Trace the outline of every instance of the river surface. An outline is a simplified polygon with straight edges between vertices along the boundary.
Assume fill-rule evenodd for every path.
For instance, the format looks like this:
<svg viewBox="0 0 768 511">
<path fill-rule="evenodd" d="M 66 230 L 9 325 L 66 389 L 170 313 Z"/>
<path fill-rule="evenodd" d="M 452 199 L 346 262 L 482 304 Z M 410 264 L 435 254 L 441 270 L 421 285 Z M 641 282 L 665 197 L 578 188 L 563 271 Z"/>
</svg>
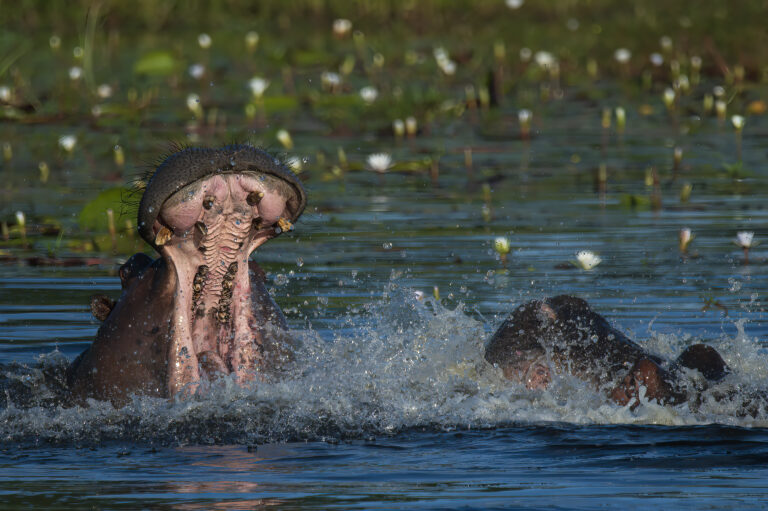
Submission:
<svg viewBox="0 0 768 511">
<path fill-rule="evenodd" d="M 768 413 L 740 414 L 739 403 L 709 401 L 696 410 L 644 402 L 634 410 L 613 404 L 586 384 L 563 375 L 546 391 L 531 391 L 507 382 L 482 360 L 483 342 L 513 308 L 528 300 L 561 293 L 578 295 L 648 349 L 670 360 L 696 340 L 716 346 L 734 371 L 723 384 L 745 395 L 768 390 L 767 243 L 752 248 L 749 265 L 733 241 L 738 230 L 756 231 L 756 239 L 768 240 L 768 176 L 765 148 L 768 126 L 764 117 L 751 118 L 743 140 L 744 172 L 736 176 L 723 166 L 737 154 L 732 128 L 710 117 L 684 116 L 672 123 L 657 103 L 656 114 L 643 118 L 633 109 L 624 135 L 600 127 L 599 112 L 593 103 L 570 97 L 537 110 L 532 140 L 491 135 L 469 121 L 442 122 L 414 140 L 325 135 L 308 128 L 294 132 L 295 153 L 304 158 L 309 207 L 293 233 L 272 241 L 253 256 L 268 272 L 270 287 L 302 344 L 295 369 L 282 381 L 242 389 L 227 379 L 189 400 L 167 401 L 138 397 L 123 409 L 102 402 L 69 409 L 50 404 L 44 374 L 58 371 L 88 345 L 99 327 L 87 307 L 92 293 L 119 294 L 115 269 L 124 255 L 92 267 L 37 267 L 21 262 L 0 264 L 0 360 L 5 380 L 27 388 L 33 400 L 21 406 L 10 393 L 0 397 L 0 494 L 4 508 L 197 509 L 320 509 L 662 508 L 709 509 L 762 508 L 768 500 Z M 7 168 L 3 210 L 70 219 L 104 187 L 98 164 L 109 166 L 113 136 L 80 127 L 81 144 L 90 151 L 89 174 L 64 161 L 51 186 L 36 186 L 27 169 L 53 150 L 33 146 L 25 156 L 29 164 Z M 349 159 L 361 163 L 370 152 L 390 151 L 395 161 L 413 161 L 440 152 L 439 175 L 394 169 L 382 176 L 361 169 L 339 176 L 313 169 L 318 149 L 332 155 L 343 146 Z M 20 125 L 10 130 L 16 142 L 69 128 Z M 570 264 L 578 250 L 595 250 L 604 261 L 588 272 Z M 508 236 L 513 248 L 505 267 L 492 248 L 495 236 Z M 696 237 L 685 255 L 678 250 L 678 230 L 690 227 Z M 174 138 L 162 128 L 134 140 L 147 153 L 148 138 Z M 644 182 L 647 167 L 654 166 L 660 178 L 656 191 Z M 673 146 L 685 149 L 680 170 L 673 171 Z M 594 182 L 601 162 L 608 172 L 604 191 Z M 679 200 L 684 182 L 694 185 L 689 201 Z M 465 168 L 466 147 L 473 148 L 472 172 Z M 516 126 L 516 112 L 505 112 L 507 125 Z"/>
</svg>

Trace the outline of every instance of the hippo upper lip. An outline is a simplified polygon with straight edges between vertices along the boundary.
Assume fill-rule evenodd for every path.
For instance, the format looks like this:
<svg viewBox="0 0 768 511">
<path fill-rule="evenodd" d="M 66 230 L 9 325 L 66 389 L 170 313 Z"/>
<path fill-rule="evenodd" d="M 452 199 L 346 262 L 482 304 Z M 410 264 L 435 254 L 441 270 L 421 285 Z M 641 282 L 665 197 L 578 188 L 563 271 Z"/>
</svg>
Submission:
<svg viewBox="0 0 768 511">
<path fill-rule="evenodd" d="M 143 239 L 157 249 L 153 227 L 164 202 L 172 195 L 185 186 L 211 175 L 227 173 L 252 172 L 274 176 L 289 184 L 297 196 L 286 204 L 292 223 L 299 218 L 306 206 L 306 192 L 299 178 L 277 159 L 265 151 L 246 144 L 238 144 L 216 149 L 204 148 L 190 148 L 174 153 L 160 164 L 149 180 L 141 199 L 138 215 L 138 230 Z"/>
</svg>

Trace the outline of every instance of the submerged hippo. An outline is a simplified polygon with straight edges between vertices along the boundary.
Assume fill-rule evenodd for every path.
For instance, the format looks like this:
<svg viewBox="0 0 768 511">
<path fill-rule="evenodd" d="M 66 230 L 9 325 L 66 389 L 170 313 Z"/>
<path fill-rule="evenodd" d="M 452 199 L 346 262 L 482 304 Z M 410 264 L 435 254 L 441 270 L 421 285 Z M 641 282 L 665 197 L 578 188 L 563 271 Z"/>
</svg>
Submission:
<svg viewBox="0 0 768 511">
<path fill-rule="evenodd" d="M 507 379 L 524 384 L 530 389 L 546 389 L 551 381 L 552 372 L 570 374 L 591 383 L 618 404 L 625 405 L 639 395 L 642 386 L 645 390 L 645 398 L 664 404 L 677 404 L 693 398 L 683 374 L 683 368 L 698 370 L 707 382 L 717 382 L 728 374 L 729 368 L 714 348 L 701 344 L 690 345 L 666 370 L 662 359 L 648 352 L 609 324 L 603 317 L 591 310 L 586 301 L 570 296 L 563 295 L 541 301 L 533 301 L 520 306 L 505 320 L 486 345 L 485 359 L 499 367 Z"/>
<path fill-rule="evenodd" d="M 103 296 L 92 301 L 93 314 L 104 320 L 92 345 L 73 362 L 66 377 L 75 396 L 121 401 L 134 392 L 168 398 L 184 391 L 194 392 L 193 383 L 222 374 L 234 374 L 241 383 L 252 379 L 257 371 L 272 369 L 283 355 L 285 319 L 265 288 L 263 272 L 249 257 L 257 247 L 290 228 L 306 207 L 306 193 L 299 179 L 274 157 L 250 145 L 234 145 L 216 149 L 186 149 L 176 152 L 160 164 L 148 180 L 138 210 L 138 232 L 161 256 L 155 260 L 142 253 L 133 255 L 119 270 L 123 291 L 116 303 Z"/>
</svg>

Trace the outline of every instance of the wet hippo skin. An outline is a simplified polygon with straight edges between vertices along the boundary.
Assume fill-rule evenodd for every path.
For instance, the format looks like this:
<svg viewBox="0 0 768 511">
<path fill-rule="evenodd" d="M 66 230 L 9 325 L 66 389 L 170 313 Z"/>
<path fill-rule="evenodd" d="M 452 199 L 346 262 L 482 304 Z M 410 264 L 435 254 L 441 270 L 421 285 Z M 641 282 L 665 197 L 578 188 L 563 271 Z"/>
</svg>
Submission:
<svg viewBox="0 0 768 511">
<path fill-rule="evenodd" d="M 601 316 L 593 311 L 586 301 L 572 296 L 563 295 L 539 301 L 532 301 L 518 307 L 501 325 L 486 345 L 485 359 L 501 369 L 505 377 L 533 389 L 546 389 L 551 380 L 552 372 L 570 374 L 591 383 L 618 404 L 625 405 L 631 402 L 636 406 L 639 401 L 633 400 L 643 388 L 646 398 L 664 404 L 678 404 L 689 398 L 679 381 L 682 368 L 698 370 L 708 381 L 718 381 L 728 373 L 728 367 L 714 348 L 701 344 L 690 345 L 667 370 L 661 358 L 650 353 L 614 328 Z"/>
<path fill-rule="evenodd" d="M 92 298 L 91 308 L 97 318 L 104 320 L 92 345 L 72 363 L 66 378 L 74 396 L 123 401 L 131 394 L 139 393 L 166 398 L 184 392 L 195 392 L 198 382 L 231 373 L 243 384 L 271 371 L 288 355 L 285 319 L 265 288 L 263 271 L 250 258 L 251 253 L 265 242 L 290 228 L 306 206 L 306 194 L 298 178 L 271 155 L 245 144 L 216 149 L 185 149 L 169 156 L 149 178 L 139 206 L 138 219 L 139 233 L 160 255 L 154 260 L 143 253 L 133 255 L 119 270 L 122 292 L 116 303 L 104 295 Z"/>
</svg>

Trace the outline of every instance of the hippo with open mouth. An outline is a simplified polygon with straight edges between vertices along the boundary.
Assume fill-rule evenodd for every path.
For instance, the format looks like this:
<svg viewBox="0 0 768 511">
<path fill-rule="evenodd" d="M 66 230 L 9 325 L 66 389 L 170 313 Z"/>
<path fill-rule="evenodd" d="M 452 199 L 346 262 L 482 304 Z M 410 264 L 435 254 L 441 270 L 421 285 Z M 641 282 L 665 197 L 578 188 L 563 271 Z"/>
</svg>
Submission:
<svg viewBox="0 0 768 511">
<path fill-rule="evenodd" d="M 159 165 L 149 179 L 138 207 L 138 233 L 161 255 L 156 261 L 142 253 L 133 255 L 119 270 L 123 291 L 116 303 L 105 297 L 96 297 L 91 308 L 103 322 L 92 345 L 73 362 L 66 375 L 73 395 L 120 402 L 135 393 L 164 397 L 195 391 L 195 383 L 230 373 L 243 383 L 278 366 L 288 356 L 285 318 L 265 288 L 263 271 L 248 257 L 255 249 L 292 226 L 306 207 L 306 193 L 298 177 L 270 154 L 248 145 L 234 145 L 216 149 L 187 148 L 171 155 Z"/>
</svg>

